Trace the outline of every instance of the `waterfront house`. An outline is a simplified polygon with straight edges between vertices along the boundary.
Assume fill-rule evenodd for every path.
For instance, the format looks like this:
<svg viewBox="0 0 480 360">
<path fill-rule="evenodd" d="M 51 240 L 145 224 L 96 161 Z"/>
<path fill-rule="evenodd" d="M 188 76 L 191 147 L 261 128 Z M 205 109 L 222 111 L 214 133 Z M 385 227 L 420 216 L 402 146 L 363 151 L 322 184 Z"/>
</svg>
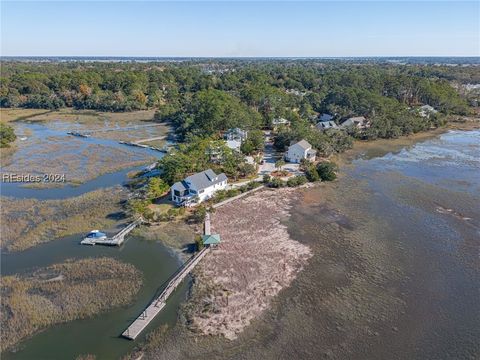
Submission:
<svg viewBox="0 0 480 360">
<path fill-rule="evenodd" d="M 327 129 L 334 128 L 338 128 L 338 125 L 333 121 L 321 121 L 317 123 L 316 126 L 317 129 L 322 131 Z"/>
<path fill-rule="evenodd" d="M 316 152 L 306 140 L 302 140 L 290 146 L 289 147 L 287 152 L 285 155 L 285 160 L 292 163 L 300 163 L 303 158 L 310 161 L 315 161 L 316 156 Z"/>
<path fill-rule="evenodd" d="M 171 199 L 175 204 L 185 206 L 192 206 L 200 203 L 214 196 L 217 191 L 225 189 L 227 185 L 227 176 L 223 173 L 218 175 L 210 169 L 192 175 L 179 182 L 176 182 L 171 188 Z"/>
<path fill-rule="evenodd" d="M 358 129 L 364 129 L 369 128 L 370 124 L 367 119 L 363 116 L 358 116 L 360 117 L 353 117 L 349 118 L 343 122 L 341 123 L 341 127 L 354 127 Z"/>
</svg>

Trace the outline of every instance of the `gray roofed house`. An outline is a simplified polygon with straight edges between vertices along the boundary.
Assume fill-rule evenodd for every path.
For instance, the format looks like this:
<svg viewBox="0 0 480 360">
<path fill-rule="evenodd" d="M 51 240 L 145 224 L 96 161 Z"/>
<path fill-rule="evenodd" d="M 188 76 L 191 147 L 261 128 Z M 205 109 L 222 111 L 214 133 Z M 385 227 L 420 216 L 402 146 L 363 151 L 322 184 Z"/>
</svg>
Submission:
<svg viewBox="0 0 480 360">
<path fill-rule="evenodd" d="M 289 147 L 287 152 L 285 155 L 285 160 L 289 162 L 296 163 L 300 163 L 303 158 L 310 161 L 314 161 L 316 157 L 316 152 L 306 140 L 302 140 L 290 146 Z"/>
<path fill-rule="evenodd" d="M 177 204 L 188 206 L 197 204 L 212 197 L 216 191 L 221 190 L 226 188 L 228 180 L 224 172 L 218 175 L 210 169 L 204 171 L 187 177 L 183 180 L 174 184 L 171 188 L 171 200 Z"/>
<path fill-rule="evenodd" d="M 321 121 L 316 124 L 316 128 L 323 131 L 324 130 L 332 128 L 338 128 L 338 125 L 333 121 Z"/>
<path fill-rule="evenodd" d="M 361 116 L 357 117 L 353 117 L 349 118 L 343 122 L 341 123 L 341 127 L 346 127 L 353 126 L 359 129 L 364 129 L 369 127 L 370 125 L 366 118 L 364 116 Z"/>
<path fill-rule="evenodd" d="M 324 113 L 320 115 L 319 120 L 319 121 L 323 122 L 324 121 L 332 121 L 334 117 L 334 116 L 327 113 Z"/>
</svg>

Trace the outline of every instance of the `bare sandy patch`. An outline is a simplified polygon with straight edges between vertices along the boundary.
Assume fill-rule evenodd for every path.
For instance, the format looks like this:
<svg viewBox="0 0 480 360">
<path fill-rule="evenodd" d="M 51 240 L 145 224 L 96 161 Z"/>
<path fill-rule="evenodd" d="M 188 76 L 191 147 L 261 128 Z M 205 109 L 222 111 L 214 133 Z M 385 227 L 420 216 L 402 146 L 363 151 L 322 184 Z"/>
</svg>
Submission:
<svg viewBox="0 0 480 360">
<path fill-rule="evenodd" d="M 221 235 L 222 243 L 199 265 L 197 295 L 200 299 L 196 299 L 192 315 L 193 328 L 198 329 L 201 333 L 209 335 L 222 335 L 229 339 L 233 339 L 269 306 L 273 298 L 284 288 L 290 285 L 312 255 L 310 248 L 290 238 L 284 221 L 288 219 L 292 200 L 294 196 L 294 190 L 283 189 L 275 191 L 267 190 L 226 205 L 218 209 L 212 217 L 212 231 Z M 202 286 L 208 288 L 208 291 L 202 291 Z"/>
</svg>

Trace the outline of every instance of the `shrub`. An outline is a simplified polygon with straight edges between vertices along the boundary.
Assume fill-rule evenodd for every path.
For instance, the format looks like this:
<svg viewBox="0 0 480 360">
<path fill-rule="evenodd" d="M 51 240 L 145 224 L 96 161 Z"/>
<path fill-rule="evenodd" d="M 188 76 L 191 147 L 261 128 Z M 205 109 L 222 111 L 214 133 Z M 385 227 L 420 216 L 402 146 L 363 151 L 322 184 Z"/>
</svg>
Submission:
<svg viewBox="0 0 480 360">
<path fill-rule="evenodd" d="M 197 252 L 198 251 L 202 250 L 204 247 L 203 240 L 202 242 L 202 237 L 200 235 L 196 235 L 195 238 L 195 243 Z"/>
<path fill-rule="evenodd" d="M 205 221 L 207 210 L 204 206 L 200 205 L 194 210 L 194 211 L 190 217 L 191 220 L 196 223 L 200 223 L 204 221 Z"/>
<path fill-rule="evenodd" d="M 264 174 L 263 176 L 263 180 L 262 180 L 264 184 L 268 184 L 270 182 L 271 178 L 272 177 L 268 174 Z"/>
<path fill-rule="evenodd" d="M 287 184 L 284 181 L 279 178 L 273 178 L 268 185 L 269 187 L 276 188 L 280 188 L 285 186 Z"/>
<path fill-rule="evenodd" d="M 295 187 L 303 185 L 307 182 L 307 178 L 305 176 L 301 175 L 288 179 L 288 180 L 286 184 L 290 187 Z"/>
<path fill-rule="evenodd" d="M 251 181 L 246 185 L 247 191 L 248 191 L 256 188 L 260 186 L 261 184 L 259 182 L 255 181 Z"/>
<path fill-rule="evenodd" d="M 336 174 L 335 172 L 337 168 L 336 164 L 332 162 L 320 162 L 317 166 L 316 170 L 322 181 L 332 181 L 336 179 Z"/>
<path fill-rule="evenodd" d="M 130 213 L 132 213 L 136 215 L 144 215 L 150 202 L 151 201 L 146 200 L 136 199 L 130 199 L 127 204 L 127 207 Z"/>
<path fill-rule="evenodd" d="M 169 186 L 161 179 L 157 177 L 151 177 L 149 181 L 147 187 L 147 198 L 152 200 L 158 198 L 162 196 L 169 190 Z"/>
<path fill-rule="evenodd" d="M 311 165 L 306 169 L 305 174 L 306 177 L 309 182 L 315 182 L 320 180 L 320 177 L 317 170 L 314 165 Z"/>
<path fill-rule="evenodd" d="M 16 136 L 12 127 L 6 124 L 2 123 L 0 123 L 0 147 L 2 148 L 11 146 L 9 144 L 15 140 Z"/>
</svg>

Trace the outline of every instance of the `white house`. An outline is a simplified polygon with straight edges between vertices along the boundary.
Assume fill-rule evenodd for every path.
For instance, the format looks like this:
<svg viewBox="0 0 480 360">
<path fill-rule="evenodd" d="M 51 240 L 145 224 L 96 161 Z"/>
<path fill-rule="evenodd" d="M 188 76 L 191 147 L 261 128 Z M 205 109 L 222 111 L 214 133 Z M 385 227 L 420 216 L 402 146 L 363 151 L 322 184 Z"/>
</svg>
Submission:
<svg viewBox="0 0 480 360">
<path fill-rule="evenodd" d="M 194 174 L 179 182 L 176 182 L 171 188 L 171 200 L 178 205 L 191 206 L 201 203 L 201 202 L 210 198 L 219 190 L 226 189 L 228 179 L 224 173 L 217 175 L 210 169 L 209 169 L 202 172 Z"/>
<path fill-rule="evenodd" d="M 242 143 L 242 141 L 234 139 L 232 140 L 226 140 L 226 146 L 235 151 L 236 151 L 240 152 Z"/>
<path fill-rule="evenodd" d="M 226 131 L 224 135 L 225 140 L 237 140 L 242 142 L 243 141 L 247 139 L 248 132 L 247 130 L 243 130 L 239 128 L 231 128 Z"/>
<path fill-rule="evenodd" d="M 224 135 L 224 137 L 226 141 L 226 145 L 231 149 L 236 151 L 240 151 L 241 145 L 247 138 L 248 134 L 248 130 L 243 130 L 239 128 L 234 128 L 227 130 Z"/>
<path fill-rule="evenodd" d="M 296 163 L 300 163 L 303 158 L 310 161 L 314 161 L 316 157 L 316 151 L 312 149 L 312 147 L 306 140 L 302 140 L 290 146 L 289 147 L 287 152 L 285 155 L 285 160 L 289 162 Z"/>
<path fill-rule="evenodd" d="M 434 114 L 438 113 L 438 111 L 433 107 L 429 105 L 422 105 L 418 110 L 419 115 L 422 117 L 427 118 Z"/>
<path fill-rule="evenodd" d="M 322 131 L 327 129 L 334 128 L 338 128 L 338 125 L 333 121 L 321 121 L 317 123 L 316 126 L 317 129 Z"/>
<path fill-rule="evenodd" d="M 359 129 L 364 129 L 369 128 L 370 124 L 367 119 L 363 116 L 358 116 L 360 117 L 353 117 L 349 118 L 343 122 L 342 121 L 341 127 L 347 127 L 351 126 L 355 127 Z"/>
</svg>

